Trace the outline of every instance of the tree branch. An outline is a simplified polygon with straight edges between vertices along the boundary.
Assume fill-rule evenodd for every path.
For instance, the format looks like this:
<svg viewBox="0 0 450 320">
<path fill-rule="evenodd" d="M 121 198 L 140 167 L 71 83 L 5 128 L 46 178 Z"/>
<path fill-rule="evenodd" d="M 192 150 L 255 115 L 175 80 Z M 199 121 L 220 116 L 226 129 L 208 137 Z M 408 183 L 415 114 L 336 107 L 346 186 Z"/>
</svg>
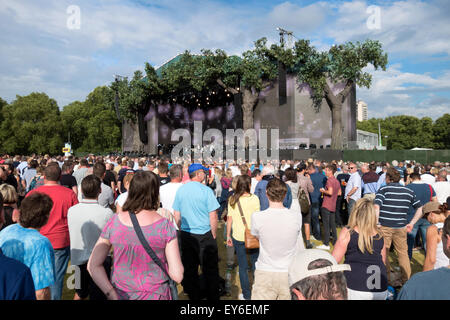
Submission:
<svg viewBox="0 0 450 320">
<path fill-rule="evenodd" d="M 348 95 L 353 86 L 353 82 L 352 80 L 348 80 L 344 89 L 338 94 L 337 98 L 342 104 Z"/>
<path fill-rule="evenodd" d="M 325 99 L 326 99 L 328 104 L 330 108 L 330 111 L 337 103 L 338 105 L 338 98 L 334 95 L 332 90 L 330 87 L 327 82 L 325 82 L 324 91 L 325 95 Z"/>
<path fill-rule="evenodd" d="M 219 85 L 225 89 L 229 91 L 233 94 L 238 94 L 239 92 L 239 91 L 233 88 L 226 85 L 221 79 L 218 79 L 216 80 Z"/>
</svg>

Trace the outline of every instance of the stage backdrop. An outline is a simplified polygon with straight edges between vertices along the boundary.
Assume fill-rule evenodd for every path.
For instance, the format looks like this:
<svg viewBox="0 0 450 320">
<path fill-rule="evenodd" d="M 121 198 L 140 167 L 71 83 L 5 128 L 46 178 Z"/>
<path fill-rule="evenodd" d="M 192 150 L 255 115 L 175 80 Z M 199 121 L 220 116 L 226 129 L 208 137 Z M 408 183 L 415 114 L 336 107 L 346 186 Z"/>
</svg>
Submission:
<svg viewBox="0 0 450 320">
<path fill-rule="evenodd" d="M 305 85 L 299 85 L 294 77 L 286 76 L 286 98 L 280 100 L 278 82 L 261 93 L 259 100 L 254 112 L 254 125 L 256 130 L 263 129 L 279 129 L 280 149 L 298 149 L 299 145 L 303 143 L 308 146 L 315 144 L 318 149 L 331 144 L 331 112 L 324 98 L 320 108 L 314 108 L 310 95 L 309 87 Z M 145 117 L 148 144 L 138 143 L 134 141 L 139 137 L 135 133 L 137 125 L 130 128 L 128 123 L 124 123 L 123 151 L 139 151 L 151 154 L 157 154 L 157 145 L 168 145 L 177 143 L 170 140 L 172 131 L 179 128 L 186 128 L 190 130 L 193 139 L 193 121 L 202 121 L 204 131 L 210 128 L 217 128 L 225 133 L 225 129 L 239 129 L 242 124 L 241 112 L 236 112 L 234 103 L 230 101 L 222 105 L 198 108 L 188 108 L 180 104 L 170 104 L 155 106 L 149 106 L 149 110 Z M 344 103 L 342 113 L 344 146 L 347 142 L 356 141 L 356 91 L 354 87 Z M 344 84 L 339 84 L 334 86 L 330 84 L 335 94 L 343 90 Z M 268 141 L 270 144 L 270 134 L 268 134 Z M 280 106 L 280 101 L 286 102 Z M 193 140 L 194 144 L 200 143 Z"/>
</svg>

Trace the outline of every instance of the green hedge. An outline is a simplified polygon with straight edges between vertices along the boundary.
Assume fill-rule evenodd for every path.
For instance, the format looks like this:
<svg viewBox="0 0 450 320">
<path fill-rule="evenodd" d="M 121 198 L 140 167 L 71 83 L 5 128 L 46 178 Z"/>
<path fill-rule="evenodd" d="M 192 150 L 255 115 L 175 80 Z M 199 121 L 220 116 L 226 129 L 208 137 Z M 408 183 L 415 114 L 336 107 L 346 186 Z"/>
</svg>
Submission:
<svg viewBox="0 0 450 320">
<path fill-rule="evenodd" d="M 394 160 L 400 161 L 403 160 L 413 160 L 422 164 L 427 163 L 431 163 L 435 161 L 450 162 L 450 150 L 381 150 L 343 150 L 343 161 L 359 161 L 363 162 L 378 161 L 386 161 L 390 162 Z"/>
</svg>

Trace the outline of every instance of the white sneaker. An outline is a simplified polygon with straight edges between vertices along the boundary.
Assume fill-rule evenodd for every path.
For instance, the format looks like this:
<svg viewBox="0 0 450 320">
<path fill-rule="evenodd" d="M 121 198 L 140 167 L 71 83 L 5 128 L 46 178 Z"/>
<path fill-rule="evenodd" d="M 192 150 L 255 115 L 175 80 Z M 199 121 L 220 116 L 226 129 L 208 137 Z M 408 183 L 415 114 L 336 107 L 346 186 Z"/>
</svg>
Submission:
<svg viewBox="0 0 450 320">
<path fill-rule="evenodd" d="M 240 295 L 239 293 L 238 299 L 241 300 L 246 300 L 243 295 L 242 292 Z"/>
<path fill-rule="evenodd" d="M 319 241 L 312 235 L 310 235 L 310 240 Z"/>
<path fill-rule="evenodd" d="M 330 250 L 330 246 L 327 246 L 322 244 L 322 245 L 316 247 L 316 249 L 329 250 Z"/>
</svg>

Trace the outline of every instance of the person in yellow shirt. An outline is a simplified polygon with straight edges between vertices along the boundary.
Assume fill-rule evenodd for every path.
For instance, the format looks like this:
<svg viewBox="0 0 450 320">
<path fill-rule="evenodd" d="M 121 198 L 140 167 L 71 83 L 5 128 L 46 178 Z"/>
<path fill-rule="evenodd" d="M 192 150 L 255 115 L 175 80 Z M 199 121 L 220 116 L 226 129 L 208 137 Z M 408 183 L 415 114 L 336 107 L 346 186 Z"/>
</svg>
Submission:
<svg viewBox="0 0 450 320">
<path fill-rule="evenodd" d="M 227 245 L 235 247 L 239 268 L 239 275 L 242 292 L 239 297 L 240 300 L 251 300 L 251 292 L 248 274 L 249 267 L 247 261 L 247 251 L 250 256 L 251 265 L 249 269 L 253 272 L 255 269 L 255 264 L 258 258 L 259 253 L 259 249 L 252 249 L 248 250 L 245 247 L 245 225 L 239 207 L 239 203 L 242 210 L 242 215 L 244 216 L 247 227 L 250 228 L 251 224 L 251 217 L 253 213 L 260 210 L 260 203 L 258 197 L 250 193 L 251 179 L 249 175 L 239 175 L 237 179 L 236 187 L 232 196 L 230 196 L 228 204 L 227 229 Z"/>
</svg>

